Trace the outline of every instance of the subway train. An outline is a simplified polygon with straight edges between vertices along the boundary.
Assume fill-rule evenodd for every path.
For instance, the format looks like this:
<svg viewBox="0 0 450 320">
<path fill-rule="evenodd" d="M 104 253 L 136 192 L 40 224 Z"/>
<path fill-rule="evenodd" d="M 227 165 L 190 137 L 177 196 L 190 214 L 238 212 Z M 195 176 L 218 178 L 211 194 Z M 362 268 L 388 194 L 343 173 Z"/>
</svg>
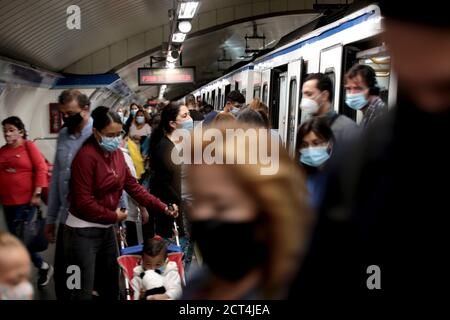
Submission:
<svg viewBox="0 0 450 320">
<path fill-rule="evenodd" d="M 343 85 L 343 77 L 348 69 L 356 63 L 368 65 L 375 69 L 381 97 L 387 105 L 391 106 L 395 104 L 397 83 L 394 75 L 391 70 L 391 63 L 389 54 L 386 47 L 380 38 L 382 30 L 382 18 L 379 7 L 375 5 L 370 5 L 327 25 L 303 35 L 298 39 L 257 58 L 253 61 L 199 88 L 191 93 L 199 99 L 214 106 L 217 111 L 224 106 L 227 94 L 233 90 L 238 90 L 246 97 L 246 103 L 250 103 L 253 98 L 260 98 L 269 108 L 272 128 L 277 130 L 288 151 L 293 154 L 296 143 L 296 133 L 298 125 L 307 117 L 301 113 L 300 104 L 302 82 L 307 74 L 321 72 L 329 76 L 333 82 L 334 88 L 333 106 L 336 112 L 346 115 L 359 123 L 362 117 L 361 111 L 355 111 L 346 106 Z"/>
</svg>

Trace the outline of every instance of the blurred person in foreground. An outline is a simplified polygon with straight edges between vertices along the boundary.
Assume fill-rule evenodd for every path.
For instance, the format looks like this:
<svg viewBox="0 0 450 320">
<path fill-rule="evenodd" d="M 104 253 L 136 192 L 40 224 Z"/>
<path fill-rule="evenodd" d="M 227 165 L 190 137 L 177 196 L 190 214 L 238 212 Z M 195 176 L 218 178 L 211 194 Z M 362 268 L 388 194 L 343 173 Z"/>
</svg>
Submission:
<svg viewBox="0 0 450 320">
<path fill-rule="evenodd" d="M 216 124 L 214 130 L 219 130 L 223 137 L 223 142 L 216 144 L 215 152 L 222 153 L 220 157 L 224 164 L 195 164 L 189 166 L 190 185 L 194 201 L 189 217 L 192 228 L 192 239 L 197 243 L 203 264 L 188 282 L 183 299 L 233 299 L 238 300 L 271 299 L 284 298 L 286 288 L 302 257 L 307 244 L 308 232 L 312 216 L 306 208 L 306 192 L 305 179 L 287 153 L 276 144 L 276 149 L 268 148 L 271 155 L 278 153 L 279 170 L 275 174 L 261 175 L 261 168 L 266 166 L 259 159 L 255 164 L 227 164 L 226 158 L 231 156 L 235 163 L 238 150 L 245 153 L 248 159 L 251 143 L 247 138 L 244 145 L 238 145 L 226 138 L 226 129 L 249 129 L 240 123 L 227 123 Z M 192 150 L 192 158 L 195 151 L 207 152 L 208 143 L 203 142 L 201 150 Z M 201 133 L 194 131 L 194 140 L 202 139 Z M 270 136 L 265 129 L 265 133 L 270 147 Z"/>
<path fill-rule="evenodd" d="M 449 240 L 448 225 L 449 215 L 448 188 L 442 187 L 450 181 L 448 143 L 450 135 L 450 30 L 448 15 L 436 9 L 437 1 L 432 1 L 425 6 L 412 5 L 395 7 L 394 2 L 380 1 L 385 29 L 384 37 L 392 58 L 399 85 L 397 106 L 372 124 L 364 134 L 362 141 L 340 156 L 331 171 L 311 248 L 291 293 L 292 297 L 301 297 L 299 301 L 312 300 L 320 296 L 322 301 L 356 298 L 375 304 L 377 298 L 398 297 L 402 298 L 431 296 L 448 286 L 448 260 L 445 254 Z"/>
<path fill-rule="evenodd" d="M 31 272 L 31 263 L 30 256 L 27 250 L 20 240 L 11 234 L 0 230 L 0 300 L 29 300 L 33 299 L 33 287 L 29 280 Z"/>
</svg>

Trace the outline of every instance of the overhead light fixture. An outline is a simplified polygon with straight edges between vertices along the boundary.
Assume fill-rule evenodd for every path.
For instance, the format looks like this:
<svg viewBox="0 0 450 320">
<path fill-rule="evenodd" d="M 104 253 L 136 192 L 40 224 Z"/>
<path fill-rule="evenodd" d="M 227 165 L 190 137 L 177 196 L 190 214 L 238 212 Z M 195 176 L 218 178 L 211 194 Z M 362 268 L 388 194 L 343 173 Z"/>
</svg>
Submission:
<svg viewBox="0 0 450 320">
<path fill-rule="evenodd" d="M 192 29 L 192 24 L 188 21 L 180 21 L 178 24 L 178 30 L 183 33 L 189 33 Z"/>
<path fill-rule="evenodd" d="M 175 50 L 171 51 L 170 51 L 167 57 L 167 61 L 170 62 L 176 62 L 179 57 L 179 52 Z"/>
<path fill-rule="evenodd" d="M 194 1 L 190 1 L 188 2 L 183 2 L 180 4 L 180 8 L 178 18 L 181 19 L 191 19 L 193 18 L 198 7 L 199 2 Z"/>
<path fill-rule="evenodd" d="M 172 41 L 178 43 L 180 43 L 184 41 L 186 37 L 186 34 L 185 33 L 177 32 L 179 33 L 174 33 L 172 37 Z"/>
</svg>

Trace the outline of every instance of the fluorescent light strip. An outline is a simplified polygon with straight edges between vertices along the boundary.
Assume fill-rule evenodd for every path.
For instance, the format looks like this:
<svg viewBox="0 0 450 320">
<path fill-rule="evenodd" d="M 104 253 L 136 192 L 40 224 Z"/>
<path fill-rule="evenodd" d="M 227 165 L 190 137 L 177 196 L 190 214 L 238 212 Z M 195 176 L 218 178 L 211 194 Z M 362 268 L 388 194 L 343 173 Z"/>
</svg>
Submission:
<svg viewBox="0 0 450 320">
<path fill-rule="evenodd" d="M 182 2 L 180 5 L 179 15 L 178 18 L 181 19 L 191 19 L 193 18 L 198 7 L 199 2 L 195 2 L 191 1 L 193 2 Z"/>
</svg>

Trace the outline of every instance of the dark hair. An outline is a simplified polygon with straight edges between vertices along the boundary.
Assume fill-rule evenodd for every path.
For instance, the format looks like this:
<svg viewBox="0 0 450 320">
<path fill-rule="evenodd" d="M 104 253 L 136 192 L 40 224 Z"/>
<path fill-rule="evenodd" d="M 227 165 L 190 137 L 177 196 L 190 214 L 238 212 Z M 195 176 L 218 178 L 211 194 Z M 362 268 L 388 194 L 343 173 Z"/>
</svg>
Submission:
<svg viewBox="0 0 450 320">
<path fill-rule="evenodd" d="M 24 123 L 22 121 L 19 117 L 15 116 L 10 116 L 2 121 L 2 126 L 4 126 L 8 124 L 11 125 L 15 126 L 18 130 L 22 130 L 23 132 L 23 138 L 26 139 L 27 139 L 27 135 Z"/>
<path fill-rule="evenodd" d="M 185 99 L 185 104 L 187 105 L 192 104 L 196 105 L 196 100 L 194 95 L 190 94 L 188 94 Z"/>
<path fill-rule="evenodd" d="M 112 111 L 107 107 L 103 106 L 99 106 L 92 112 L 91 116 L 93 119 L 93 127 L 99 132 L 109 125 L 114 122 L 122 125 L 122 122 L 120 117 L 116 112 Z"/>
<path fill-rule="evenodd" d="M 80 108 L 84 108 L 88 107 L 89 109 L 90 103 L 89 98 L 84 94 L 82 94 L 79 90 L 73 89 L 69 89 L 71 90 L 65 90 L 59 95 L 58 100 L 59 104 L 64 104 L 69 103 L 76 99 L 78 104 Z"/>
<path fill-rule="evenodd" d="M 160 121 L 158 125 L 154 130 L 151 137 L 150 142 L 150 154 L 153 155 L 156 151 L 156 147 L 159 143 L 166 133 L 171 133 L 174 129 L 170 125 L 170 121 L 175 121 L 181 108 L 182 104 L 174 102 L 170 102 L 169 104 L 162 109 Z"/>
<path fill-rule="evenodd" d="M 345 83 L 347 80 L 356 78 L 359 74 L 369 89 L 369 95 L 380 95 L 380 90 L 378 86 L 376 78 L 376 74 L 373 68 L 367 65 L 356 64 L 350 68 L 344 77 Z"/>
<path fill-rule="evenodd" d="M 131 110 L 133 105 L 137 107 L 137 108 L 141 107 L 136 103 L 134 102 L 130 104 L 129 109 L 131 113 Z"/>
<path fill-rule="evenodd" d="M 331 80 L 329 77 L 322 73 L 315 73 L 308 75 L 304 81 L 304 83 L 311 80 L 317 80 L 317 84 L 316 85 L 317 89 L 321 91 L 321 92 L 326 91 L 330 92 L 329 93 L 329 97 L 328 98 L 329 102 L 333 102 L 333 85 Z"/>
<path fill-rule="evenodd" d="M 262 127 L 266 128 L 266 124 L 261 114 L 256 111 L 249 108 L 244 108 L 239 114 L 237 118 L 238 122 L 247 124 L 251 126 Z"/>
<path fill-rule="evenodd" d="M 204 114 L 207 114 L 215 109 L 214 108 L 212 105 L 208 104 L 207 104 L 203 106 L 203 110 Z"/>
<path fill-rule="evenodd" d="M 143 249 L 143 253 L 149 256 L 154 257 L 159 255 L 163 252 L 165 257 L 167 254 L 167 245 L 163 238 L 157 237 L 153 237 L 155 238 L 148 239 L 144 242 Z"/>
<path fill-rule="evenodd" d="M 226 100 L 229 101 L 237 102 L 241 104 L 245 103 L 245 97 L 237 90 L 233 90 L 227 95 Z"/>
<path fill-rule="evenodd" d="M 305 136 L 311 132 L 315 134 L 320 138 L 326 141 L 334 143 L 335 139 L 334 135 L 328 122 L 320 117 L 314 117 L 309 120 L 303 123 L 298 130 L 297 135 L 297 142 L 296 151 L 300 148 L 302 142 Z"/>
<path fill-rule="evenodd" d="M 150 121 L 150 117 L 148 113 L 143 107 L 139 107 L 137 113 L 136 111 L 136 116 L 134 117 L 134 121 L 135 120 L 139 112 L 143 113 L 143 115 L 145 119 L 145 123 L 149 123 Z"/>
<path fill-rule="evenodd" d="M 152 129 L 157 127 L 159 124 L 161 120 L 161 118 L 160 114 L 154 114 L 151 119 L 150 124 L 152 128 Z"/>
</svg>

